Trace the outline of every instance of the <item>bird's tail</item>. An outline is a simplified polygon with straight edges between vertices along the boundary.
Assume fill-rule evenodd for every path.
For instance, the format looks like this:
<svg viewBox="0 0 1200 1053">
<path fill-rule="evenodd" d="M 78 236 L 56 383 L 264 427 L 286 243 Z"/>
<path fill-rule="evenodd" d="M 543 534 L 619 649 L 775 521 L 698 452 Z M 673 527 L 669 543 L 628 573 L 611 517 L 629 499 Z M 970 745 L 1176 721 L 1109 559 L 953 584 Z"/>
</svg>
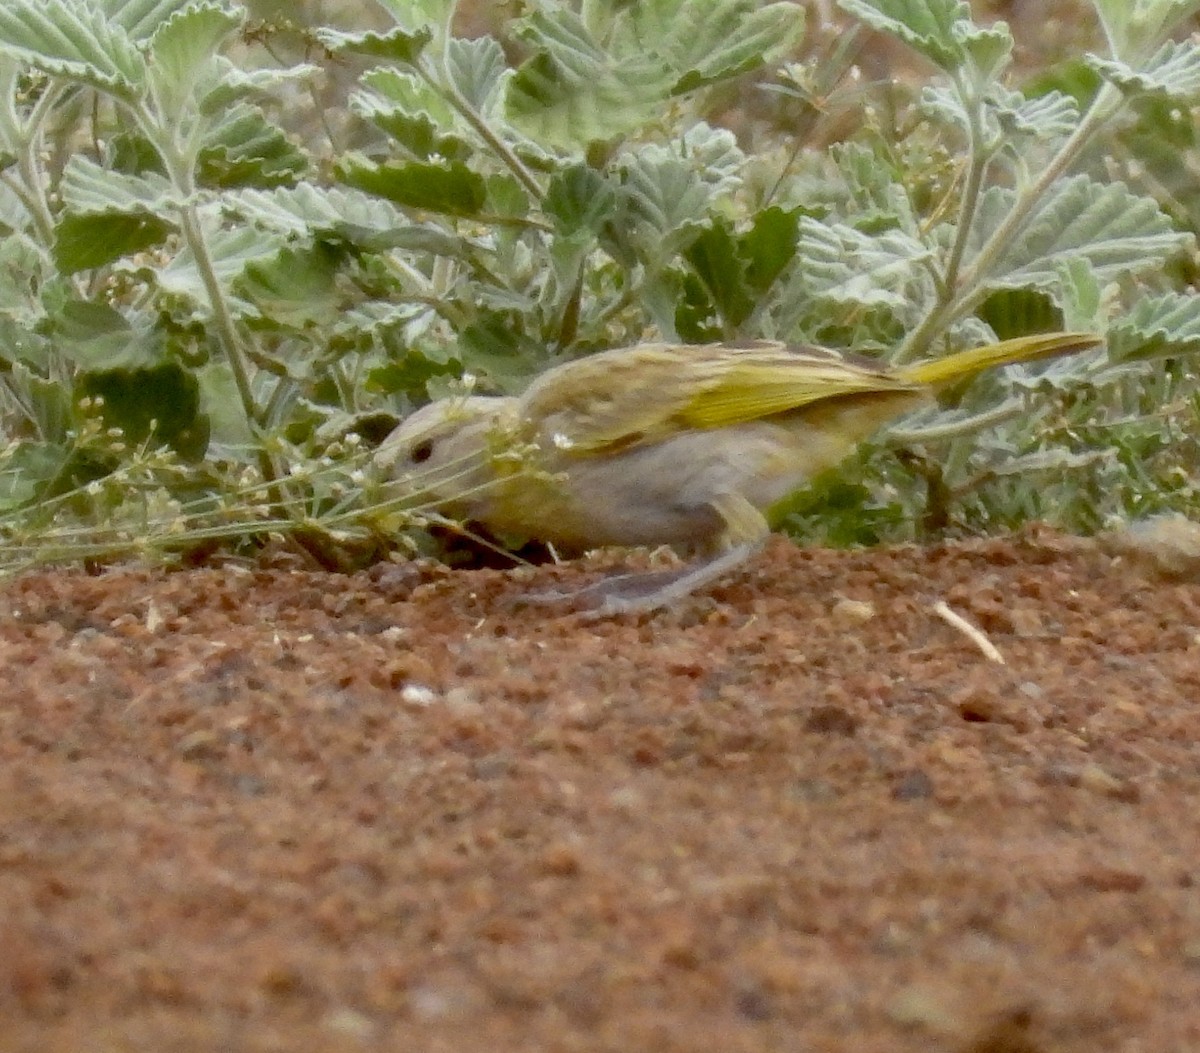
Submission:
<svg viewBox="0 0 1200 1053">
<path fill-rule="evenodd" d="M 1095 334 L 1073 332 L 1024 336 L 960 352 L 941 358 L 900 367 L 896 372 L 901 378 L 915 384 L 938 386 L 956 381 L 993 367 L 1075 353 L 1093 348 L 1103 343 L 1103 338 Z"/>
</svg>

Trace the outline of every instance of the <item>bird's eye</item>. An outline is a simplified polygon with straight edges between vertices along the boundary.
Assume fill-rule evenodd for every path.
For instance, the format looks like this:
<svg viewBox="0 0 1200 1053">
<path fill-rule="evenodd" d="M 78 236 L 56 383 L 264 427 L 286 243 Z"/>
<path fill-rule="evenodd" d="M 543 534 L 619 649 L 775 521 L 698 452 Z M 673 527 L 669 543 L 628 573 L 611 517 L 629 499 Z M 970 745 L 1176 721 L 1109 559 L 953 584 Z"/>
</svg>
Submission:
<svg viewBox="0 0 1200 1053">
<path fill-rule="evenodd" d="M 419 464 L 428 460 L 432 455 L 434 446 L 432 440 L 426 440 L 413 447 L 410 454 L 410 461 L 415 464 Z"/>
</svg>

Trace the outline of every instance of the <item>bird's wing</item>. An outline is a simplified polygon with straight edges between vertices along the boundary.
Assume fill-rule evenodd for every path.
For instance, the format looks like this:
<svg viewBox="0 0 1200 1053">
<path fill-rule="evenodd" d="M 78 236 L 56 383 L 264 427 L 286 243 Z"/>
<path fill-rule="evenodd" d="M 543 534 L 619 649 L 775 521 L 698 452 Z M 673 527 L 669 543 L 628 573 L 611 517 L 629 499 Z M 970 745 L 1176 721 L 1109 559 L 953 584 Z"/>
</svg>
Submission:
<svg viewBox="0 0 1200 1053">
<path fill-rule="evenodd" d="M 726 427 L 794 410 L 821 400 L 846 395 L 911 390 L 917 386 L 865 361 L 850 361 L 818 348 L 795 348 L 764 341 L 740 345 L 694 345 L 650 344 L 600 353 L 553 369 L 536 380 L 521 398 L 522 418 L 537 423 L 545 441 L 565 453 L 585 454 L 648 444 L 685 430 Z"/>
<path fill-rule="evenodd" d="M 723 427 L 796 410 L 827 399 L 866 394 L 888 394 L 920 387 L 872 364 L 841 359 L 819 349 L 778 347 L 773 352 L 735 357 L 714 385 L 699 393 L 676 418 L 683 427 L 702 428 Z"/>
</svg>

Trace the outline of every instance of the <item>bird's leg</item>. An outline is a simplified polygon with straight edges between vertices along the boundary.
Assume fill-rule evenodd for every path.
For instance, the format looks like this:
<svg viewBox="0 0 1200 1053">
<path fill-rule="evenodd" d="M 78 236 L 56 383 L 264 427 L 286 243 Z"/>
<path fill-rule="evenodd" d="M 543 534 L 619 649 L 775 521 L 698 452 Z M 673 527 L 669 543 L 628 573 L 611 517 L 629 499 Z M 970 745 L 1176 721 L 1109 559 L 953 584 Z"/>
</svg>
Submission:
<svg viewBox="0 0 1200 1053">
<path fill-rule="evenodd" d="M 532 594 L 520 598 L 517 602 L 523 605 L 564 604 L 578 610 L 585 620 L 598 620 L 618 615 L 646 613 L 668 607 L 714 581 L 749 558 L 761 545 L 761 540 L 738 545 L 704 561 L 673 570 L 623 574 L 607 578 L 578 590 Z"/>
<path fill-rule="evenodd" d="M 723 492 L 713 496 L 706 505 L 720 528 L 712 537 L 722 548 L 716 555 L 676 570 L 618 575 L 573 592 L 540 594 L 524 597 L 520 602 L 538 604 L 568 604 L 587 620 L 597 620 L 623 614 L 640 614 L 668 607 L 717 579 L 746 560 L 763 545 L 769 533 L 768 523 L 760 511 L 740 493 Z"/>
</svg>

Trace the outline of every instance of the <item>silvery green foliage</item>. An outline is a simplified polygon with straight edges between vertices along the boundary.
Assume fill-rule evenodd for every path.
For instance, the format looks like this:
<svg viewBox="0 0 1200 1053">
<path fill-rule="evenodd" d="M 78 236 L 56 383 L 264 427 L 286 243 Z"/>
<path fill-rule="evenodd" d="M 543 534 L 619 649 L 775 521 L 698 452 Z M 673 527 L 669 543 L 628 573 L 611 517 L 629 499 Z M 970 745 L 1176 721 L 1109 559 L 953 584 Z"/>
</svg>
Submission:
<svg viewBox="0 0 1200 1053">
<path fill-rule="evenodd" d="M 840 0 L 845 12 L 908 46 L 933 67 L 902 137 L 866 118 L 860 133 L 823 152 L 722 127 L 717 114 L 749 73 L 796 102 L 822 73 L 795 60 L 804 25 L 801 5 L 757 0 L 651 0 L 635 4 L 538 2 L 504 27 L 508 40 L 454 38 L 452 0 L 380 0 L 381 29 L 312 28 L 303 64 L 256 59 L 238 0 L 6 0 L 0 10 L 0 418 L 12 438 L 0 510 L 18 516 L 90 497 L 89 486 L 164 448 L 189 465 L 170 480 L 231 516 L 228 479 L 250 473 L 256 523 L 347 523 L 361 483 L 335 462 L 331 481 L 311 466 L 356 421 L 376 425 L 462 383 L 510 391 L 561 357 L 658 336 L 689 341 L 767 337 L 819 342 L 903 360 L 1041 327 L 1112 328 L 1112 352 L 990 378 L 898 430 L 905 441 L 935 449 L 953 486 L 1012 463 L 1067 474 L 1093 462 L 1078 450 L 1045 450 L 1037 442 L 1071 399 L 1070 427 L 1135 384 L 1163 399 L 1158 361 L 1197 350 L 1194 304 L 1164 277 L 1193 251 L 1192 236 L 1151 197 L 1086 163 L 1088 149 L 1139 105 L 1187 106 L 1200 88 L 1200 51 L 1169 34 L 1196 5 L 1178 0 L 1094 1 L 1110 47 L 1085 61 L 1104 86 L 1090 98 L 1055 89 L 1028 95 L 1011 78 L 1012 32 L 1002 23 L 979 25 L 961 0 Z M 362 70 L 337 113 L 309 113 L 309 125 L 330 128 L 328 147 L 294 120 L 330 67 Z M 124 507 L 119 487 L 93 506 Z"/>
</svg>

